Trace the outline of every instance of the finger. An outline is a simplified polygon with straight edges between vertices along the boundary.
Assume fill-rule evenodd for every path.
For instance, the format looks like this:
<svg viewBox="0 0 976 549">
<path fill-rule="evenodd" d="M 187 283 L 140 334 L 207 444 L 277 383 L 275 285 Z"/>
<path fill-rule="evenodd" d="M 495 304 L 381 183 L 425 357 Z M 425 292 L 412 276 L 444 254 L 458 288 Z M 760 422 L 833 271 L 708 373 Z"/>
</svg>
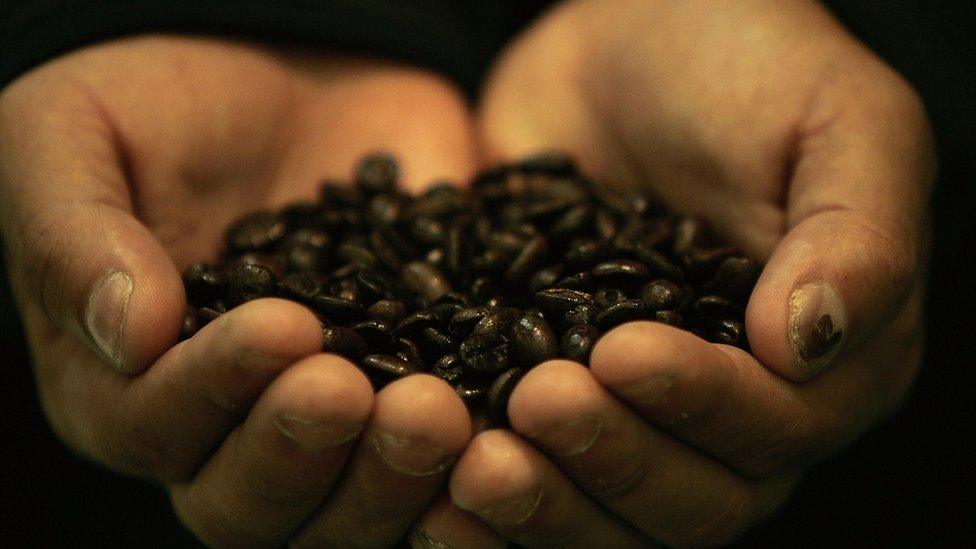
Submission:
<svg viewBox="0 0 976 549">
<path fill-rule="evenodd" d="M 493 548 L 504 548 L 508 546 L 508 542 L 474 515 L 458 508 L 452 501 L 449 494 L 444 492 L 434 500 L 411 531 L 409 541 L 411 549 L 433 549 L 456 548 L 460 549 Z"/>
<path fill-rule="evenodd" d="M 713 345 L 690 333 L 660 323 L 637 322 L 624 325 L 607 333 L 594 347 L 590 363 L 592 376 L 625 404 L 656 426 L 716 458 L 746 477 L 761 478 L 777 474 L 785 467 L 797 468 L 822 455 L 816 439 L 821 432 L 820 416 L 795 386 L 764 367 L 748 354 L 736 348 Z"/>
<path fill-rule="evenodd" d="M 547 362 L 530 371 L 513 392 L 508 406 L 513 429 L 540 447 L 587 495 L 646 535 L 666 544 L 680 546 L 717 545 L 731 542 L 756 520 L 770 511 L 786 494 L 778 484 L 772 498 L 712 459 L 652 427 L 606 392 L 581 364 L 561 360 Z"/>
<path fill-rule="evenodd" d="M 514 434 L 505 430 L 490 430 L 475 437 L 451 474 L 450 491 L 454 503 L 460 508 L 475 514 L 508 539 L 528 547 L 647 547 L 651 541 L 597 506 L 540 453 Z"/>
<path fill-rule="evenodd" d="M 910 88 L 886 68 L 872 65 L 855 79 L 840 77 L 813 101 L 808 116 L 799 127 L 795 165 L 787 198 L 788 232 L 770 258 L 747 309 L 747 328 L 754 353 L 766 365 L 791 380 L 806 380 L 829 367 L 844 349 L 855 345 L 891 319 L 904 304 L 922 263 L 926 238 L 921 228 L 926 218 L 927 199 L 933 178 L 934 164 L 930 133 L 922 105 Z"/>
<path fill-rule="evenodd" d="M 454 391 L 441 380 L 428 375 L 415 375 L 393 382 L 377 394 L 370 423 L 340 482 L 322 507 L 296 537 L 295 544 L 301 546 L 346 545 L 352 543 L 361 546 L 387 546 L 401 540 L 444 484 L 449 466 L 466 445 L 471 435 L 471 423 L 464 405 Z"/>
<path fill-rule="evenodd" d="M 112 410 L 113 416 L 100 423 L 113 431 L 106 437 L 115 457 L 113 464 L 127 471 L 169 481 L 185 480 L 238 424 L 268 384 L 285 368 L 297 360 L 319 352 L 322 345 L 321 329 L 313 314 L 298 304 L 276 299 L 265 299 L 246 303 L 232 310 L 206 326 L 192 338 L 171 350 L 157 364 L 127 386 Z"/>
<path fill-rule="evenodd" d="M 180 278 L 170 259 L 151 233 L 134 218 L 124 167 L 124 154 L 107 119 L 87 94 L 68 86 L 52 86 L 50 90 L 27 89 L 14 84 L 5 92 L 0 113 L 0 126 L 18 128 L 17 132 L 4 132 L 0 147 L 0 221 L 10 262 L 12 279 L 20 299 L 32 301 L 54 325 L 85 341 L 111 365 L 129 374 L 140 372 L 177 340 L 184 303 Z"/>
<path fill-rule="evenodd" d="M 355 365 L 334 355 L 318 355 L 301 360 L 279 376 L 260 398 L 247 418 L 226 440 L 191 483 L 173 486 L 171 496 L 177 513 L 202 541 L 211 546 L 236 547 L 281 546 L 320 504 L 341 472 L 355 440 L 368 420 L 373 400 L 372 386 Z"/>
</svg>

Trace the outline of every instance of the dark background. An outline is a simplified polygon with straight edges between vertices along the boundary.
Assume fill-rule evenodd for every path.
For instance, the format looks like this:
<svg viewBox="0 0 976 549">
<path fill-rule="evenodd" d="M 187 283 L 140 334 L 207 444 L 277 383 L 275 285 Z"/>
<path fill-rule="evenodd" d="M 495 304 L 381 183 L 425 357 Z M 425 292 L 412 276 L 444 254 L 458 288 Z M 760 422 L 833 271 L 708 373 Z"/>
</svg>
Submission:
<svg viewBox="0 0 976 549">
<path fill-rule="evenodd" d="M 972 2 L 827 1 L 848 27 L 917 86 L 935 124 L 942 169 L 934 200 L 935 237 L 928 297 L 928 354 L 911 400 L 897 417 L 865 436 L 841 454 L 811 470 L 791 502 L 773 520 L 754 529 L 739 543 L 743 546 L 902 545 L 970 545 L 976 537 L 976 446 L 970 433 L 976 421 L 976 373 L 972 352 L 976 336 L 976 191 L 972 175 L 976 166 L 976 60 L 974 9 Z M 194 543 L 176 522 L 163 491 L 151 485 L 119 477 L 72 456 L 47 428 L 37 403 L 27 353 L 8 289 L 0 287 L 0 363 L 2 367 L 0 431 L 6 444 L 0 458 L 1 538 L 7 546 L 93 545 L 174 547 Z M 431 63 L 442 67 L 470 65 L 457 75 L 468 89 L 475 89 L 479 73 L 497 45 L 532 14 L 539 2 L 520 2 L 502 19 L 496 18 L 477 32 L 494 33 L 475 50 L 456 49 L 456 56 Z M 472 7 L 470 15 L 480 17 L 485 10 Z"/>
</svg>

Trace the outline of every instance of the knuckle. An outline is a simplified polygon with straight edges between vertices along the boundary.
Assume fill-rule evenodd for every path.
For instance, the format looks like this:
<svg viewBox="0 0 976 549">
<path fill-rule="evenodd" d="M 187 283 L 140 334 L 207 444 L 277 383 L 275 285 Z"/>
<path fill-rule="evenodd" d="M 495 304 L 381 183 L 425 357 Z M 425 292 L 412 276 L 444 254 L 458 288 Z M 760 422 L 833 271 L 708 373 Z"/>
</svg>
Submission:
<svg viewBox="0 0 976 549">
<path fill-rule="evenodd" d="M 683 526 L 678 526 L 674 536 L 667 541 L 669 545 L 681 547 L 718 547 L 727 545 L 739 538 L 752 523 L 753 505 L 749 496 L 742 492 L 723 498 L 723 506 L 704 512 L 694 520 Z"/>
<path fill-rule="evenodd" d="M 595 476 L 587 485 L 586 490 L 592 497 L 606 505 L 623 510 L 633 508 L 640 504 L 639 500 L 646 491 L 642 489 L 646 484 L 650 475 L 651 468 L 646 459 L 638 455 L 634 455 L 618 467 L 613 469 L 608 475 Z"/>
<path fill-rule="evenodd" d="M 241 525 L 246 523 L 237 513 L 236 508 L 224 505 L 205 505 L 190 501 L 191 497 L 187 493 L 185 488 L 181 488 L 180 493 L 175 490 L 171 490 L 170 498 L 175 513 L 180 522 L 208 547 L 230 547 L 240 544 L 245 536 L 241 531 Z"/>
<path fill-rule="evenodd" d="M 320 500 L 326 494 L 319 484 L 312 479 L 298 478 L 285 478 L 260 470 L 252 474 L 242 486 L 243 495 L 242 502 L 259 513 L 266 509 L 306 509 L 308 502 Z"/>
<path fill-rule="evenodd" d="M 737 469 L 752 478 L 768 478 L 789 469 L 793 469 L 810 460 L 815 445 L 814 441 L 817 429 L 812 420 L 806 415 L 795 417 L 782 427 L 773 431 L 756 444 L 750 444 L 740 453 L 731 457 L 729 461 L 735 465 Z"/>
<path fill-rule="evenodd" d="M 164 440 L 157 434 L 140 424 L 134 424 L 125 428 L 111 451 L 113 455 L 119 456 L 118 460 L 125 471 L 169 483 L 184 481 L 192 475 L 196 461 L 190 453 Z"/>
</svg>

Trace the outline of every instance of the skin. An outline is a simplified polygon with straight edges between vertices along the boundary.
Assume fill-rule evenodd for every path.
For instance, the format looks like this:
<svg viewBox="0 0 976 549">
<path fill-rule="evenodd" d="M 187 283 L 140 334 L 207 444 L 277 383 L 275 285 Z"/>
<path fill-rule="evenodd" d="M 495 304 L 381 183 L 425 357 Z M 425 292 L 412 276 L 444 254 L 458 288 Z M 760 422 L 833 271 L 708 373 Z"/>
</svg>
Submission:
<svg viewBox="0 0 976 549">
<path fill-rule="evenodd" d="M 908 85 L 849 36 L 816 4 L 801 1 L 683 2 L 590 0 L 565 3 L 514 42 L 487 84 L 475 128 L 456 92 L 429 74 L 372 61 L 287 52 L 212 40 L 154 37 L 116 41 L 69 54 L 22 77 L 0 96 L 0 220 L 14 287 L 31 344 L 42 403 L 54 430 L 79 454 L 120 472 L 152 478 L 167 487 L 180 518 L 206 543 L 221 546 L 391 544 L 409 532 L 414 547 L 577 546 L 717 545 L 731 540 L 781 506 L 806 468 L 836 451 L 899 408 L 917 371 L 921 347 L 921 292 L 928 227 L 926 203 L 935 165 L 924 109 Z M 568 361 L 550 361 L 527 374 L 508 405 L 513 428 L 472 435 L 470 420 L 454 393 L 429 376 L 407 377 L 375 395 L 360 372 L 339 357 L 317 354 L 321 338 L 315 318 L 301 307 L 275 300 L 250 302 L 175 347 L 184 302 L 177 272 L 218 249 L 221 227 L 248 210 L 312 197 L 322 177 L 346 177 L 357 158 L 374 149 L 389 149 L 403 158 L 406 184 L 415 190 L 437 177 L 463 180 L 477 168 L 479 154 L 493 162 L 548 148 L 566 149 L 608 184 L 648 185 L 679 211 L 698 214 L 767 266 L 746 312 L 754 356 L 654 323 L 633 323 L 610 332 L 594 350 L 589 370 Z M 795 288 L 829 284 L 832 319 L 843 334 L 840 345 L 821 355 L 796 352 L 808 331 L 790 323 Z M 114 327 L 114 316 L 89 314 L 92 291 L 107 280 L 125 289 L 127 272 L 132 287 L 120 338 L 98 347 L 85 320 Z M 411 440 L 405 461 L 391 463 L 374 449 L 405 446 Z"/>
<path fill-rule="evenodd" d="M 415 192 L 434 179 L 466 180 L 477 166 L 469 110 L 453 87 L 428 73 L 376 61 L 279 51 L 226 41 L 155 36 L 120 40 L 77 51 L 24 75 L 0 95 L 0 218 L 11 277 L 31 347 L 41 402 L 54 431 L 78 454 L 122 473 L 148 478 L 166 487 L 179 518 L 205 543 L 216 546 L 343 545 L 382 546 L 402 539 L 430 501 L 444 488 L 451 463 L 470 440 L 472 425 L 462 402 L 445 383 L 426 375 L 395 382 L 376 395 L 358 368 L 337 356 L 320 354 L 323 336 L 313 313 L 296 304 L 270 298 L 246 303 L 177 345 L 185 301 L 178 273 L 191 262 L 213 257 L 220 247 L 222 227 L 247 211 L 314 197 L 322 178 L 349 178 L 356 159 L 375 149 L 390 150 L 402 159 L 404 185 Z M 123 321 L 93 305 L 113 300 L 89 297 L 107 279 L 114 288 L 131 288 Z M 95 344 L 87 319 L 122 328 L 122 336 L 103 349 Z"/>
<path fill-rule="evenodd" d="M 898 410 L 920 365 L 922 292 L 928 233 L 927 200 L 935 171 L 929 125 L 918 97 L 904 81 L 857 42 L 818 4 L 805 1 L 686 2 L 591 0 L 564 3 L 518 39 L 502 57 L 486 87 L 478 120 L 489 159 L 510 159 L 540 149 L 568 150 L 607 184 L 648 186 L 679 211 L 701 215 L 749 254 L 768 263 L 747 308 L 746 323 L 754 356 L 658 323 L 631 323 L 609 332 L 594 348 L 589 369 L 567 361 L 550 361 L 529 372 L 513 392 L 508 409 L 513 431 L 488 431 L 475 437 L 453 471 L 449 490 L 456 506 L 487 522 L 499 534 L 528 547 L 632 546 L 716 546 L 733 540 L 782 505 L 804 471 Z M 830 312 L 832 326 L 819 328 L 841 342 L 822 354 L 809 340 L 821 312 Z M 432 537 L 455 535 L 451 524 L 441 519 Z M 472 517 L 458 518 L 453 525 L 461 530 Z"/>
</svg>

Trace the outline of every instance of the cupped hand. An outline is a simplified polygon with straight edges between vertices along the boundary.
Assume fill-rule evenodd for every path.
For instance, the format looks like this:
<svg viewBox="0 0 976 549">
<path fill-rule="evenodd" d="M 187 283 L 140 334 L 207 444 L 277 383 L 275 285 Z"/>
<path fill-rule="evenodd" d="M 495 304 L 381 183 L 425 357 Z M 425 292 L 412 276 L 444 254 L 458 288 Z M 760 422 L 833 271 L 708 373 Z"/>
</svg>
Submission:
<svg viewBox="0 0 976 549">
<path fill-rule="evenodd" d="M 705 217 L 720 235 L 767 264 L 746 309 L 746 327 L 754 356 L 657 323 L 633 323 L 609 332 L 594 349 L 589 370 L 568 361 L 549 362 L 529 372 L 510 397 L 511 431 L 490 431 L 476 436 L 456 466 L 451 480 L 452 520 L 442 514 L 420 520 L 430 537 L 451 541 L 473 513 L 503 535 L 528 547 L 640 546 L 655 541 L 671 545 L 711 545 L 730 541 L 780 507 L 806 468 L 833 453 L 899 408 L 919 367 L 923 329 L 921 312 L 928 232 L 927 204 L 934 168 L 930 131 L 922 105 L 910 86 L 849 35 L 820 5 L 804 0 L 727 2 L 717 1 L 581 0 L 562 4 L 517 40 L 499 62 L 484 92 L 480 124 L 489 159 L 508 159 L 545 149 L 567 150 L 606 184 L 650 187 L 676 210 Z"/>
<path fill-rule="evenodd" d="M 219 546 L 391 544 L 401 537 L 445 483 L 448 464 L 470 439 L 470 419 L 460 399 L 444 383 L 425 375 L 397 381 L 375 395 L 359 369 L 337 356 L 320 354 L 323 333 L 313 313 L 296 304 L 272 299 L 253 301 L 233 310 L 177 345 L 185 301 L 178 272 L 192 262 L 213 257 L 220 247 L 222 228 L 245 212 L 314 197 L 322 178 L 348 178 L 357 158 L 378 148 L 400 156 L 405 184 L 414 190 L 435 179 L 466 180 L 476 166 L 472 127 L 466 106 L 451 87 L 429 74 L 376 61 L 279 51 L 224 41 L 157 36 L 119 40 L 74 52 L 24 75 L 0 95 L 0 218 L 11 277 L 29 340 L 43 408 L 57 434 L 77 453 L 121 472 L 148 477 L 168 486 L 178 516 L 206 543 Z"/>
</svg>

